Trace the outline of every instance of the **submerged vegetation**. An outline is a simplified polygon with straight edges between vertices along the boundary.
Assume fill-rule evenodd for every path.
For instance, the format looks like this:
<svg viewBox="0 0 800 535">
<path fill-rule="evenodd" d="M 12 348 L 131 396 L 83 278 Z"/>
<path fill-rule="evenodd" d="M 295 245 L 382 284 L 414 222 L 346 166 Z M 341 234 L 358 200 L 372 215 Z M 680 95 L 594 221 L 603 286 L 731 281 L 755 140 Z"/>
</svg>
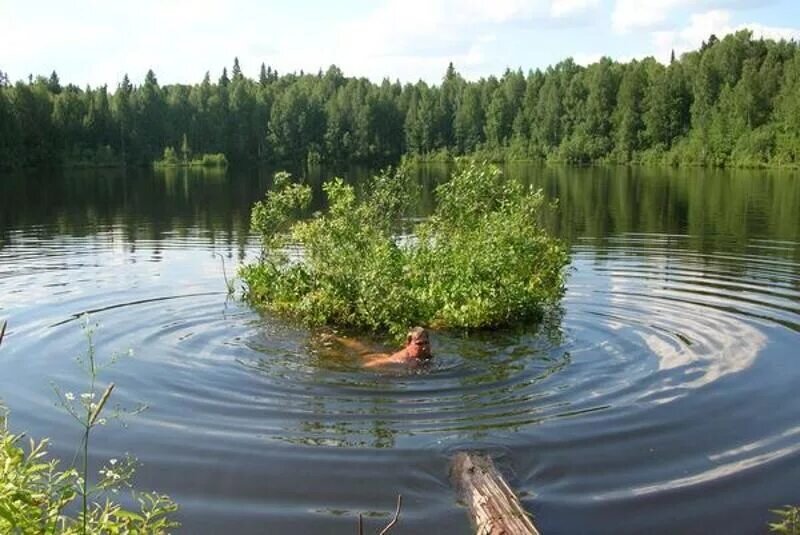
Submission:
<svg viewBox="0 0 800 535">
<path fill-rule="evenodd" d="M 262 235 L 263 252 L 260 260 L 241 269 L 248 299 L 256 305 L 297 319 L 311 325 L 334 325 L 401 335 L 412 324 L 471 329 L 508 325 L 540 315 L 562 295 L 568 255 L 561 242 L 547 235 L 538 222 L 542 212 L 548 209 L 541 192 L 535 192 L 503 176 L 496 166 L 463 161 L 450 179 L 436 189 L 437 207 L 433 215 L 424 222 L 399 221 L 414 193 L 403 168 L 376 176 L 360 198 L 352 186 L 337 178 L 323 186 L 330 207 L 308 219 L 295 219 L 310 204 L 310 187 L 292 182 L 287 172 L 276 175 L 274 188 L 252 210 L 252 227 Z"/>
<path fill-rule="evenodd" d="M 262 64 L 257 80 L 245 76 L 237 60 L 214 81 L 209 73 L 196 85 L 160 85 L 152 70 L 137 87 L 125 76 L 116 89 L 62 86 L 56 73 L 13 83 L 0 71 L 0 167 L 50 165 L 54 162 L 79 165 L 152 164 L 166 147 L 181 147 L 188 141 L 198 153 L 225 154 L 231 162 L 390 162 L 408 154 L 423 159 L 448 159 L 455 155 L 473 154 L 496 161 L 541 160 L 582 164 L 592 162 L 755 167 L 765 166 L 796 167 L 800 164 L 800 46 L 797 42 L 756 39 L 745 29 L 718 40 L 713 34 L 699 49 L 684 54 L 665 65 L 651 58 L 621 63 L 606 57 L 584 68 L 568 58 L 544 70 L 512 71 L 474 81 L 465 80 L 451 64 L 440 84 L 390 82 L 374 83 L 364 78 L 346 77 L 337 66 L 317 73 L 279 73 Z"/>
</svg>

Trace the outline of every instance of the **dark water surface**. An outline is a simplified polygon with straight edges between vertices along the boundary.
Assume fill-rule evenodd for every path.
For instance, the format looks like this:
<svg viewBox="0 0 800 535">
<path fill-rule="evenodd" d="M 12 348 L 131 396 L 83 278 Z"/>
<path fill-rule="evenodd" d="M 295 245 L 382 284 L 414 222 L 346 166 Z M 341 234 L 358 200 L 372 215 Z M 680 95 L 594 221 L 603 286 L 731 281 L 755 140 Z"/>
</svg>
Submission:
<svg viewBox="0 0 800 535">
<path fill-rule="evenodd" d="M 319 355 L 304 329 L 256 313 L 226 295 L 219 253 L 225 256 L 228 272 L 257 253 L 257 244 L 248 234 L 249 208 L 269 184 L 269 173 L 257 171 L 204 175 L 101 172 L 0 176 L 0 317 L 11 325 L 0 353 L 0 395 L 11 410 L 12 429 L 54 439 L 51 451 L 70 460 L 80 439 L 77 428 L 55 404 L 50 381 L 69 391 L 82 392 L 86 384 L 73 358 L 86 350 L 80 315 L 90 311 L 100 355 L 134 350 L 101 376 L 118 384 L 113 398 L 127 407 L 145 401 L 151 408 L 122 426 L 112 423 L 97 432 L 93 452 L 97 462 L 129 452 L 139 458 L 138 487 L 168 492 L 180 505 L 184 533 L 355 533 L 357 514 L 365 513 L 371 531 L 389 521 L 397 492 L 405 495 L 399 533 L 469 533 L 466 511 L 456 503 L 447 478 L 448 456 L 462 448 L 488 449 L 496 456 L 544 533 L 764 533 L 771 508 L 800 500 L 800 176 L 786 173 L 649 170 L 617 168 L 568 169 L 518 166 L 507 169 L 560 199 L 560 212 L 548 224 L 571 245 L 572 267 L 562 313 L 546 325 L 468 337 L 438 332 L 432 337 L 437 363 L 427 374 L 380 375 Z M 426 189 L 419 206 L 421 216 L 431 209 L 430 186 L 443 175 L 441 168 L 419 174 Z"/>
</svg>

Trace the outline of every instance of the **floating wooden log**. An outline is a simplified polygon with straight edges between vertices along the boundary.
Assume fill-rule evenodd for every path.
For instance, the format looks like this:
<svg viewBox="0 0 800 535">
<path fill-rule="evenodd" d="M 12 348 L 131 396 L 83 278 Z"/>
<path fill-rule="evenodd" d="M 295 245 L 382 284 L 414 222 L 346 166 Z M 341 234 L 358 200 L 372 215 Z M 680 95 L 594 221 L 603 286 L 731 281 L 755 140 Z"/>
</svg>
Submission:
<svg viewBox="0 0 800 535">
<path fill-rule="evenodd" d="M 486 455 L 473 452 L 460 452 L 452 459 L 450 472 L 451 480 L 460 498 L 468 507 L 477 535 L 540 535 L 529 516 L 522 507 L 518 498 L 498 470 L 491 459 Z"/>
</svg>

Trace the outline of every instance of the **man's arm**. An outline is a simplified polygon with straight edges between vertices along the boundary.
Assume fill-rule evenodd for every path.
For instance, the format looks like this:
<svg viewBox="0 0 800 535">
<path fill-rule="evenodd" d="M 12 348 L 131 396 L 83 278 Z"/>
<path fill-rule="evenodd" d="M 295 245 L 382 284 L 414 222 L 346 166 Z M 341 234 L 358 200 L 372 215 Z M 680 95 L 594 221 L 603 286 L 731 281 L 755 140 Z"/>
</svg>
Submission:
<svg viewBox="0 0 800 535">
<path fill-rule="evenodd" d="M 365 361 L 363 365 L 364 368 L 378 368 L 391 363 L 391 357 L 386 355 L 382 356 L 375 355 L 366 357 L 368 360 Z"/>
<path fill-rule="evenodd" d="M 329 333 L 323 333 L 319 335 L 319 339 L 326 345 L 333 343 L 338 344 L 353 352 L 362 354 L 375 352 L 369 347 L 361 341 Z"/>
<path fill-rule="evenodd" d="M 391 355 L 384 353 L 376 353 L 364 355 L 364 358 L 368 360 L 363 364 L 365 368 L 374 368 L 394 364 L 400 364 L 404 363 L 406 354 L 405 350 L 401 350 Z"/>
<path fill-rule="evenodd" d="M 381 352 L 375 352 L 374 349 L 358 340 L 331 334 L 323 334 L 322 338 L 324 342 L 334 342 L 358 354 L 364 361 L 363 367 L 368 368 L 376 368 L 388 365 L 405 363 L 406 351 L 402 349 L 392 354 Z"/>
<path fill-rule="evenodd" d="M 345 347 L 353 351 L 360 353 L 369 353 L 375 351 L 362 342 L 358 340 L 344 337 L 336 337 L 338 342 Z"/>
</svg>

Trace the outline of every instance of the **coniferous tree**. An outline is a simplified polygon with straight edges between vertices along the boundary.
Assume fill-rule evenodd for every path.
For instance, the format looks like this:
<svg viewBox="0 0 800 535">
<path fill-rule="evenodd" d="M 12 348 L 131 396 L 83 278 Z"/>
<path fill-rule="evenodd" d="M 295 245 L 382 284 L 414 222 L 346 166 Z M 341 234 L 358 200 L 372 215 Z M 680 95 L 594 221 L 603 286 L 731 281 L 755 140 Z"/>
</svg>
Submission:
<svg viewBox="0 0 800 535">
<path fill-rule="evenodd" d="M 312 74 L 278 72 L 262 63 L 256 81 L 245 76 L 236 57 L 229 78 L 226 67 L 214 83 L 207 72 L 200 84 L 160 86 L 152 70 L 137 87 L 125 76 L 112 95 L 106 87 L 62 86 L 55 72 L 9 85 L 6 76 L 0 73 L 0 167 L 15 167 L 90 160 L 148 164 L 168 147 L 183 148 L 184 135 L 195 153 L 224 152 L 234 162 L 257 160 L 390 162 L 407 152 L 427 155 L 441 150 L 457 154 L 476 152 L 491 158 L 545 158 L 578 162 L 595 161 L 680 163 L 715 165 L 800 165 L 800 81 L 798 43 L 755 39 L 749 31 L 742 31 L 719 39 L 712 35 L 700 48 L 662 65 L 651 58 L 622 64 L 606 58 L 585 68 L 568 59 L 542 71 L 507 70 L 502 76 L 466 82 L 450 63 L 439 85 L 375 82 L 347 76 L 336 65 Z"/>
<path fill-rule="evenodd" d="M 265 87 L 269 82 L 269 78 L 266 69 L 265 65 L 262 61 L 260 68 L 259 79 L 259 84 L 261 87 Z"/>
<path fill-rule="evenodd" d="M 540 92 L 540 96 L 535 109 L 534 131 L 536 140 L 542 147 L 545 153 L 549 152 L 560 144 L 562 136 L 561 118 L 563 113 L 563 89 L 561 83 L 561 78 L 554 70 L 549 70 Z"/>
<path fill-rule="evenodd" d="M 464 90 L 460 104 L 456 112 L 455 123 L 454 127 L 455 131 L 456 145 L 459 153 L 468 153 L 474 151 L 483 140 L 484 122 L 483 110 L 481 104 L 481 93 L 479 88 L 475 85 L 468 85 Z"/>
<path fill-rule="evenodd" d="M 243 76 L 239 62 L 238 57 L 235 57 L 233 66 L 232 71 L 232 77 L 233 81 L 241 81 L 243 78 Z"/>
<path fill-rule="evenodd" d="M 619 161 L 629 162 L 633 154 L 641 148 L 644 127 L 643 112 L 645 94 L 647 93 L 647 76 L 644 68 L 641 63 L 635 61 L 628 65 L 621 79 L 617 96 L 617 104 L 613 119 L 616 131 L 615 142 L 615 148 Z"/>
<path fill-rule="evenodd" d="M 188 141 L 186 133 L 183 133 L 181 145 L 180 150 L 182 159 L 184 163 L 188 162 L 191 157 L 191 150 Z"/>
<path fill-rule="evenodd" d="M 19 146 L 20 136 L 12 102 L 9 98 L 10 91 L 8 91 L 4 85 L 0 85 L 0 168 L 11 167 L 12 164 L 20 159 L 21 146 Z"/>
<path fill-rule="evenodd" d="M 450 62 L 442 82 L 440 94 L 439 111 L 438 115 L 440 123 L 438 129 L 440 133 L 441 143 L 444 147 L 451 147 L 455 144 L 454 124 L 456 111 L 458 103 L 458 96 L 462 89 L 463 79 L 459 76 L 454 67 L 452 62 Z"/>
<path fill-rule="evenodd" d="M 508 99 L 506 91 L 500 86 L 494 93 L 492 97 L 486 113 L 485 134 L 487 142 L 490 147 L 496 148 L 503 147 L 507 142 L 510 136 L 513 117 L 512 104 Z"/>
<path fill-rule="evenodd" d="M 160 155 L 167 144 L 165 135 L 166 125 L 164 119 L 166 115 L 166 104 L 162 90 L 158 83 L 155 73 L 150 69 L 146 74 L 144 83 L 137 93 L 135 109 L 135 134 L 138 141 L 137 145 L 145 162 L 151 161 Z"/>
<path fill-rule="evenodd" d="M 51 74 L 48 80 L 47 85 L 48 90 L 52 93 L 56 95 L 60 93 L 62 90 L 59 77 L 54 69 Z"/>
</svg>

